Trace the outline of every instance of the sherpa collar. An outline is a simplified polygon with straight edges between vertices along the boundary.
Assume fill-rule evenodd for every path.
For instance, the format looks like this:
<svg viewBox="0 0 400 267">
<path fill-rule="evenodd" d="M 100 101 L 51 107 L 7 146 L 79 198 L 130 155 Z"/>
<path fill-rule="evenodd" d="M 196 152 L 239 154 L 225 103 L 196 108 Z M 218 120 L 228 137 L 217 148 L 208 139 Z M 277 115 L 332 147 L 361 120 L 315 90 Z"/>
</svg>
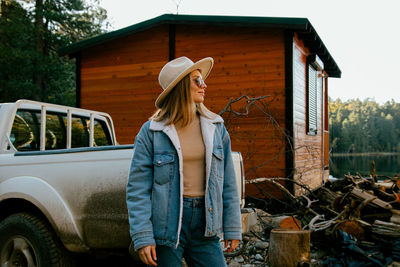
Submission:
<svg viewBox="0 0 400 267">
<path fill-rule="evenodd" d="M 172 126 L 166 124 L 166 120 L 161 121 L 157 121 L 151 120 L 150 125 L 150 130 L 157 131 L 162 131 L 166 128 Z M 213 123 L 220 123 L 224 122 L 224 121 L 221 116 L 217 115 L 212 119 L 200 115 L 200 120 L 210 124 Z"/>
</svg>

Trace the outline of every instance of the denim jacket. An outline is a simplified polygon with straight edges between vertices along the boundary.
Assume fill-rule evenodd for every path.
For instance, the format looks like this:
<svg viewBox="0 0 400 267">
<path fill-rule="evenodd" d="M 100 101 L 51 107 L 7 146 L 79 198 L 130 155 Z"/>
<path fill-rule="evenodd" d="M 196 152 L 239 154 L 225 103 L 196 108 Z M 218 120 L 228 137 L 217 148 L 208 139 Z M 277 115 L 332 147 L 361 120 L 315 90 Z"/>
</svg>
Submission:
<svg viewBox="0 0 400 267">
<path fill-rule="evenodd" d="M 144 246 L 157 244 L 178 247 L 182 220 L 183 206 L 183 160 L 178 135 L 174 125 L 167 125 L 163 122 L 158 122 L 151 120 L 144 124 L 135 139 L 134 150 L 127 187 L 127 203 L 130 227 L 130 233 L 136 250 Z M 205 146 L 206 176 L 205 201 L 206 215 L 206 227 L 204 236 L 208 237 L 224 233 L 224 240 L 241 239 L 241 226 L 240 203 L 231 152 L 230 137 L 223 123 L 223 119 L 219 116 L 213 119 L 200 116 L 202 134 Z"/>
</svg>

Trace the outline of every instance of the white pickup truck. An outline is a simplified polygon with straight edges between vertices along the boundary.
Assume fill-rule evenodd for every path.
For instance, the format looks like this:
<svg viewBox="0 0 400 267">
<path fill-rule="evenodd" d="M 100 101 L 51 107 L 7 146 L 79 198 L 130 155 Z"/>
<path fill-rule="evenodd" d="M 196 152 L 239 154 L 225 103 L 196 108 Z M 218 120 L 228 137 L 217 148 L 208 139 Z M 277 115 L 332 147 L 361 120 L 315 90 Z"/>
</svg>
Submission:
<svg viewBox="0 0 400 267">
<path fill-rule="evenodd" d="M 130 242 L 128 217 L 125 199 L 126 184 L 134 145 L 118 145 L 111 117 L 105 113 L 26 100 L 20 100 L 16 102 L 0 104 L 0 266 L 68 266 L 70 252 L 83 252 L 101 250 L 128 249 Z M 244 181 L 243 162 L 240 153 L 232 152 L 242 204 L 244 199 Z"/>
</svg>

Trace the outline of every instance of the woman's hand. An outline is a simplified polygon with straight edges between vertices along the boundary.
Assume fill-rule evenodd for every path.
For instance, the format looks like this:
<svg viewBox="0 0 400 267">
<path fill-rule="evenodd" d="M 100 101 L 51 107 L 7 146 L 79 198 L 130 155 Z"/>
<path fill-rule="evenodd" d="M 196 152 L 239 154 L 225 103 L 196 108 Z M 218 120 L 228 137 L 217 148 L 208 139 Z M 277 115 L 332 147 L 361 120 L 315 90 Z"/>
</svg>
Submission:
<svg viewBox="0 0 400 267">
<path fill-rule="evenodd" d="M 139 256 L 143 263 L 147 264 L 148 265 L 157 266 L 157 264 L 155 261 L 157 260 L 155 246 L 153 245 L 149 245 L 151 246 L 146 246 L 139 249 L 138 252 Z"/>
<path fill-rule="evenodd" d="M 237 247 L 239 243 L 239 240 L 225 240 L 225 245 L 224 249 L 226 249 L 225 252 L 229 253 L 235 250 Z"/>
</svg>

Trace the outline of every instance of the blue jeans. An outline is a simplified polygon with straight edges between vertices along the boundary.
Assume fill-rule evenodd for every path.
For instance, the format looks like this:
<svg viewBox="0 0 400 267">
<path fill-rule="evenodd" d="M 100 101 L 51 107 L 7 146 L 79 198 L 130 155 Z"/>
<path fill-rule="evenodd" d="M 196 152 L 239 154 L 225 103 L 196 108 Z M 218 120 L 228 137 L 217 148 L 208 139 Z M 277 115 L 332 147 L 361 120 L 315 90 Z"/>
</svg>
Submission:
<svg viewBox="0 0 400 267">
<path fill-rule="evenodd" d="M 210 237 L 204 237 L 205 227 L 205 207 L 204 198 L 184 198 L 183 203 L 183 219 L 178 248 L 172 248 L 168 246 L 156 245 L 157 261 L 157 267 L 177 267 L 182 266 L 182 256 L 189 267 L 196 266 L 200 266 L 209 267 L 213 266 L 218 267 L 223 267 L 227 265 L 220 245 L 218 236 Z"/>
</svg>

